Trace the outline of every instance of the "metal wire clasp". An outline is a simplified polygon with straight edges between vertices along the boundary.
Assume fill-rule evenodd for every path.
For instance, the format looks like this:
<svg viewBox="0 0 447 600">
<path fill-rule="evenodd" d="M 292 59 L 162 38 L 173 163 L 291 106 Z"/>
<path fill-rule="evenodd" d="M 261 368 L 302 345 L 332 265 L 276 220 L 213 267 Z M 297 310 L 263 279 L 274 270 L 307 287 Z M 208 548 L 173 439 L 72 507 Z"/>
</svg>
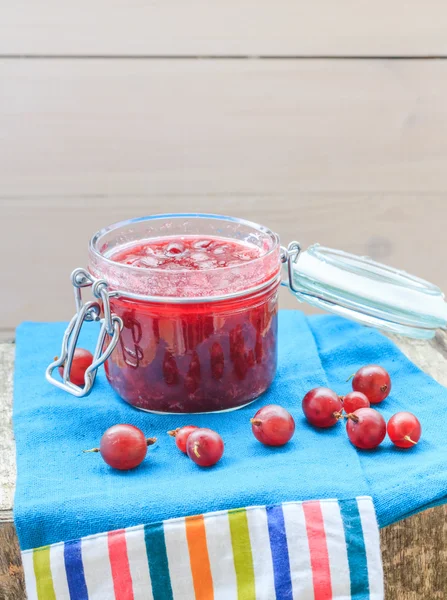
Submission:
<svg viewBox="0 0 447 600">
<path fill-rule="evenodd" d="M 95 280 L 89 272 L 81 268 L 74 270 L 71 276 L 71 280 L 74 288 L 76 311 L 67 328 L 63 337 L 60 357 L 54 360 L 48 367 L 46 371 L 46 379 L 52 384 L 78 397 L 88 396 L 92 388 L 96 377 L 97 370 L 109 357 L 118 343 L 120 333 L 123 327 L 122 319 L 110 311 L 110 297 L 105 280 Z M 73 358 L 80 332 L 85 321 L 99 321 L 101 325 L 92 363 L 86 370 L 83 387 L 76 385 L 70 381 L 70 374 Z M 94 300 L 84 303 L 82 299 L 82 288 L 91 286 L 94 297 L 101 301 L 101 304 Z M 61 380 L 52 376 L 53 370 L 63 366 L 63 372 Z M 107 347 L 103 349 L 107 334 L 110 338 Z M 101 318 L 101 308 L 105 317 Z"/>
<path fill-rule="evenodd" d="M 287 248 L 281 246 L 280 259 L 282 263 L 286 263 L 287 261 L 288 279 L 280 283 L 290 288 L 293 292 L 297 292 L 301 291 L 295 287 L 293 280 L 293 266 L 297 261 L 301 252 L 301 247 L 300 243 L 296 241 L 291 241 Z"/>
</svg>

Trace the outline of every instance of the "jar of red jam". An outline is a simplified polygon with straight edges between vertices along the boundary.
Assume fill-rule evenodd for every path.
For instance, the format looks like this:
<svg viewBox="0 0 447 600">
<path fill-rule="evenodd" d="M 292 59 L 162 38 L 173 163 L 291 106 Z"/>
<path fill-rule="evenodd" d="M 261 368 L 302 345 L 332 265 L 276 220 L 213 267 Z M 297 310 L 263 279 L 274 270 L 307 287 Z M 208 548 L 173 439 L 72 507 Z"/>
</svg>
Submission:
<svg viewBox="0 0 447 600">
<path fill-rule="evenodd" d="M 302 252 L 297 241 L 281 248 L 278 235 L 263 226 L 236 218 L 201 214 L 166 214 L 134 219 L 107 227 L 94 235 L 90 242 L 88 270 L 76 269 L 72 274 L 77 310 L 65 333 L 60 357 L 47 368 L 47 380 L 77 396 L 87 395 L 92 389 L 97 369 L 103 362 L 108 382 L 123 400 L 140 409 L 160 413 L 187 413 L 229 411 L 245 405 L 260 396 L 272 383 L 276 371 L 278 339 L 278 291 L 280 282 L 288 286 L 297 299 L 383 329 L 417 337 L 432 337 L 437 327 L 446 327 L 447 312 L 442 293 L 432 284 L 364 258 L 315 245 Z M 84 321 L 100 321 L 101 327 L 93 363 L 86 373 L 84 387 L 70 383 L 70 368 L 80 330 Z M 83 303 L 80 290 L 91 285 L 94 299 Z M 54 369 L 63 366 L 63 378 L 53 376 Z M 283 262 L 287 266 L 285 281 L 280 281 Z"/>
</svg>

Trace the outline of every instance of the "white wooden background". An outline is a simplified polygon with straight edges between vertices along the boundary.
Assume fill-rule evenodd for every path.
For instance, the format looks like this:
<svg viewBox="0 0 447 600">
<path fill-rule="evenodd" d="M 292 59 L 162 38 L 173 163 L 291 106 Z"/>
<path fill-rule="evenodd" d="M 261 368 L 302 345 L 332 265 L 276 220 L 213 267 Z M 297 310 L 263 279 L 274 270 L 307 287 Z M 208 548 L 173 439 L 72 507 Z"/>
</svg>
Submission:
<svg viewBox="0 0 447 600">
<path fill-rule="evenodd" d="M 1 286 L 0 336 L 8 337 L 19 321 L 68 319 L 73 311 L 69 275 L 74 266 L 85 265 L 87 240 L 99 227 L 123 218 L 156 212 L 200 210 L 238 215 L 267 224 L 279 232 L 284 243 L 293 238 L 307 244 L 315 241 L 375 257 L 430 279 L 447 290 L 444 243 L 447 208 L 447 7 L 445 1 L 297 0 L 131 0 L 83 0 L 62 2 L 54 0 L 0 0 L 0 260 Z M 285 306 L 294 306 L 293 299 L 283 298 Z"/>
</svg>

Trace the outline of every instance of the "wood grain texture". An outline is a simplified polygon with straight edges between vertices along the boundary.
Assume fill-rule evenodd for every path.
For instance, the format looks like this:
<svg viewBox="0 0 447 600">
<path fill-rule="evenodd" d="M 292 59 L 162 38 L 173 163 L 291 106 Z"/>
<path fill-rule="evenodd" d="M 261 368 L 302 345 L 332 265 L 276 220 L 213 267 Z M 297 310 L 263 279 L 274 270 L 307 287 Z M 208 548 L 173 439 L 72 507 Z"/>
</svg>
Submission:
<svg viewBox="0 0 447 600">
<path fill-rule="evenodd" d="M 381 543 L 383 560 L 385 584 L 385 600 L 445 600 L 447 587 L 447 504 L 429 510 L 394 524 L 381 530 Z"/>
<path fill-rule="evenodd" d="M 0 60 L 0 159 L 1 197 L 82 195 L 207 194 L 296 194 L 306 192 L 395 193 L 447 191 L 447 109 L 447 61 L 327 60 Z"/>
<path fill-rule="evenodd" d="M 11 337 L 13 328 L 22 320 L 68 320 L 74 311 L 73 295 L 69 277 L 75 267 L 87 265 L 87 248 L 90 237 L 101 227 L 123 219 L 153 213 L 186 211 L 219 212 L 241 217 L 267 225 L 279 233 L 284 245 L 297 238 L 304 247 L 316 242 L 362 255 L 367 255 L 430 280 L 447 290 L 447 273 L 437 247 L 428 240 L 443 240 L 447 210 L 447 203 L 443 195 L 401 194 L 358 194 L 325 193 L 288 195 L 169 195 L 125 196 L 0 198 L 4 235 L 0 236 L 0 270 L 7 293 L 3 298 L 0 325 Z M 297 301 L 285 288 L 281 293 L 281 307 L 297 308 Z M 12 243 L 14 247 L 13 261 L 10 252 Z"/>
<path fill-rule="evenodd" d="M 360 0 L 316 0 L 309 2 L 302 0 L 220 0 L 213 2 L 206 0 L 154 0 L 150 1 L 98 0 L 63 3 L 53 0 L 34 2 L 18 0 L 3 5 L 0 26 L 0 54 L 131 55 L 279 55 L 305 56 L 338 55 L 438 55 L 447 53 L 447 11 L 443 0 L 410 1 Z"/>
<path fill-rule="evenodd" d="M 19 545 L 13 523 L 0 523 L 0 600 L 26 600 L 24 577 L 21 561 Z"/>
<path fill-rule="evenodd" d="M 12 401 L 13 379 L 14 353 L 15 348 L 13 344 L 0 344 L 0 460 L 0 523 L 3 521 L 11 521 L 12 517 L 12 506 L 15 487 L 16 473 L 15 448 L 12 426 Z"/>
</svg>

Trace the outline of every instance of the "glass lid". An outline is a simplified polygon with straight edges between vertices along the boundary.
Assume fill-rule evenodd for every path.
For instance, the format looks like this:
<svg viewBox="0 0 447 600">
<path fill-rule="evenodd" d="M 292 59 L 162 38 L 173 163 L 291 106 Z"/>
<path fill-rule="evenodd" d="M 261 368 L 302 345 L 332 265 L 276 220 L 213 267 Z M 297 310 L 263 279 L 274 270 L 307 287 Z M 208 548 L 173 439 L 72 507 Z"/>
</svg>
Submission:
<svg viewBox="0 0 447 600">
<path fill-rule="evenodd" d="M 303 251 L 297 242 L 292 242 L 282 256 L 283 261 L 288 263 L 289 277 L 288 285 L 299 300 L 323 309 L 355 320 L 366 325 L 415 338 L 432 338 L 437 328 L 445 328 L 447 324 L 447 304 L 440 289 L 427 281 L 377 262 L 371 259 L 324 247 L 316 244 Z"/>
</svg>

